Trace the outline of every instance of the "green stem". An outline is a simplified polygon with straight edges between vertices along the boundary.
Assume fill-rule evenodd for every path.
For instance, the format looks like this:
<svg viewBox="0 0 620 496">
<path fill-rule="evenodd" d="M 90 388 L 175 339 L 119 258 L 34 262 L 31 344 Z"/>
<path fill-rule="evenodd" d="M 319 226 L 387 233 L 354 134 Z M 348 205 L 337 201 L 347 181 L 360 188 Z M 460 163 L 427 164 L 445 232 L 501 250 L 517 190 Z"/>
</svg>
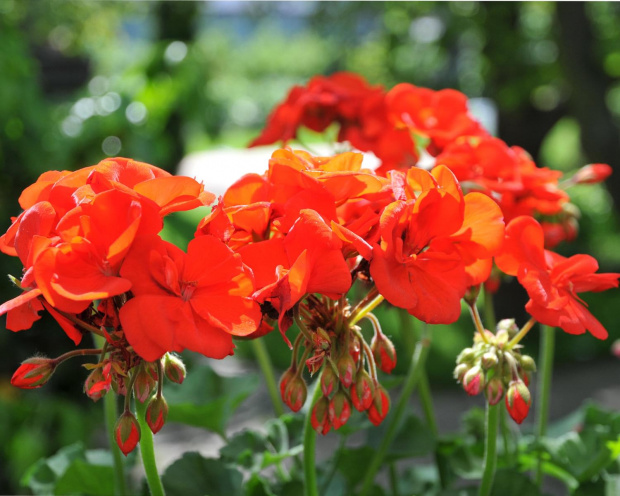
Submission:
<svg viewBox="0 0 620 496">
<path fill-rule="evenodd" d="M 115 427 L 118 416 L 117 401 L 117 396 L 114 392 L 110 391 L 103 397 L 104 415 L 109 446 L 113 457 L 115 495 L 122 496 L 129 494 L 127 487 L 122 454 L 115 440 Z M 103 349 L 107 343 L 104 337 L 97 335 L 93 335 L 93 339 L 95 344 Z"/>
<path fill-rule="evenodd" d="M 275 414 L 279 417 L 284 414 L 284 409 L 280 397 L 272 363 L 264 343 L 262 339 L 255 339 L 251 341 L 252 347 L 265 381 L 271 400 Z"/>
<path fill-rule="evenodd" d="M 544 325 L 541 325 L 540 342 L 540 356 L 541 358 L 540 371 L 538 378 L 538 403 L 536 424 L 536 438 L 539 445 L 546 432 L 549 410 L 553 363 L 554 359 L 555 337 L 555 328 Z M 541 452 L 539 450 L 535 480 L 538 487 L 541 486 L 543 477 Z"/>
<path fill-rule="evenodd" d="M 417 384 L 421 377 L 424 368 L 430 345 L 430 339 L 428 326 L 425 326 L 423 335 L 417 343 L 412 357 L 411 362 L 399 400 L 391 416 L 385 433 L 379 447 L 375 452 L 366 471 L 362 485 L 361 496 L 366 496 L 370 492 L 374 479 L 393 440 L 404 413 L 408 407 L 408 401 Z"/>
<path fill-rule="evenodd" d="M 312 409 L 321 396 L 322 393 L 320 385 L 320 375 L 315 382 L 315 389 L 306 415 L 304 427 L 304 438 L 303 442 L 305 485 L 305 496 L 319 496 L 316 474 L 315 458 L 316 454 L 316 432 L 312 426 L 311 421 Z"/>
<path fill-rule="evenodd" d="M 485 429 L 486 427 L 485 440 L 484 464 L 483 475 L 480 487 L 479 496 L 488 496 L 491 491 L 495 474 L 496 464 L 497 436 L 501 403 L 494 405 L 487 404 Z"/>
<path fill-rule="evenodd" d="M 147 423 L 145 418 L 147 402 L 141 403 L 136 400 L 135 402 L 137 414 L 137 418 L 140 426 L 140 452 L 151 496 L 164 496 L 165 492 L 157 470 L 154 450 L 153 435 Z"/>
<path fill-rule="evenodd" d="M 395 462 L 391 462 L 389 465 L 389 472 L 390 484 L 393 496 L 399 496 L 398 485 L 398 475 Z"/>
</svg>

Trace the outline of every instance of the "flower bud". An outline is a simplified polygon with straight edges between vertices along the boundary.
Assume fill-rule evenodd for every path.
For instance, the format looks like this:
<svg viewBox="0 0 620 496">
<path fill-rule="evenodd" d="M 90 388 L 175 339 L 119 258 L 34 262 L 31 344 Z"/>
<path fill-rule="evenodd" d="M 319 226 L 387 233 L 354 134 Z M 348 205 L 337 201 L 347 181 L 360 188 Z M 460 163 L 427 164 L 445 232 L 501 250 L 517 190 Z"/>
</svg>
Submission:
<svg viewBox="0 0 620 496">
<path fill-rule="evenodd" d="M 597 164 L 590 164 L 583 167 L 578 170 L 571 179 L 571 182 L 578 184 L 592 184 L 601 182 L 611 175 L 613 169 L 607 164 L 603 164 L 599 163 Z"/>
<path fill-rule="evenodd" d="M 453 375 L 455 379 L 460 382 L 463 382 L 464 375 L 469 371 L 470 367 L 470 365 L 463 363 L 459 363 L 454 370 Z"/>
<path fill-rule="evenodd" d="M 150 401 L 147 407 L 145 417 L 147 423 L 153 434 L 156 434 L 163 426 L 167 418 L 168 412 L 168 406 L 163 396 L 159 396 L 155 395 Z"/>
<path fill-rule="evenodd" d="M 468 394 L 473 396 L 479 394 L 485 386 L 485 382 L 484 373 L 478 365 L 474 365 L 465 375 L 462 382 L 464 388 L 467 393 Z"/>
<path fill-rule="evenodd" d="M 352 357 L 348 354 L 345 354 L 339 358 L 337 362 L 337 366 L 339 373 L 339 377 L 341 382 L 345 388 L 349 388 L 353 382 L 355 374 L 355 363 Z"/>
<path fill-rule="evenodd" d="M 186 376 L 186 369 L 182 360 L 177 356 L 170 353 L 166 353 L 164 360 L 164 372 L 167 378 L 172 382 L 180 384 L 183 382 Z"/>
<path fill-rule="evenodd" d="M 528 414 L 531 404 L 531 396 L 528 388 L 522 380 L 515 380 L 510 383 L 505 399 L 506 407 L 511 417 L 516 423 L 521 424 Z"/>
<path fill-rule="evenodd" d="M 377 427 L 385 418 L 390 408 L 390 400 L 387 392 L 380 384 L 376 384 L 372 402 L 367 412 L 369 420 Z"/>
<path fill-rule="evenodd" d="M 140 427 L 138 422 L 134 415 L 129 411 L 125 411 L 118 420 L 115 427 L 115 439 L 120 449 L 126 457 L 129 453 L 134 450 L 140 439 Z"/>
<path fill-rule="evenodd" d="M 311 424 L 314 429 L 319 433 L 324 435 L 328 433 L 331 427 L 329 419 L 329 399 L 323 396 L 318 400 L 313 409 L 311 415 Z"/>
<path fill-rule="evenodd" d="M 13 386 L 25 389 L 34 389 L 43 386 L 49 379 L 57 366 L 57 362 L 53 359 L 38 357 L 34 357 L 24 361 L 18 368 L 13 375 L 10 382 Z"/>
<path fill-rule="evenodd" d="M 328 413 L 330 421 L 334 429 L 338 429 L 347 422 L 351 414 L 351 407 L 349 399 L 343 390 L 339 390 L 329 402 Z"/>
<path fill-rule="evenodd" d="M 156 386 L 156 381 L 154 380 L 148 367 L 147 368 L 143 362 L 137 369 L 133 387 L 135 399 L 141 402 L 139 403 L 144 403 L 151 395 L 153 390 Z"/>
<path fill-rule="evenodd" d="M 357 365 L 358 362 L 360 357 L 360 344 L 358 340 L 359 339 L 350 339 L 349 344 L 349 354 Z"/>
<path fill-rule="evenodd" d="M 497 377 L 493 377 L 487 384 L 484 391 L 487 399 L 490 405 L 496 405 L 502 398 L 504 393 L 504 389 L 502 380 Z"/>
<path fill-rule="evenodd" d="M 292 411 L 295 412 L 299 411 L 305 402 L 307 395 L 307 385 L 302 377 L 296 375 L 289 380 L 284 392 L 283 400 Z"/>
<path fill-rule="evenodd" d="M 93 369 L 86 379 L 84 386 L 84 393 L 88 396 L 95 402 L 102 398 L 109 390 L 111 386 L 111 362 L 109 362 L 104 366 Z"/>
<path fill-rule="evenodd" d="M 334 371 L 330 363 L 327 363 L 321 375 L 320 385 L 324 396 L 330 396 L 333 391 L 338 388 L 339 382 L 338 375 Z"/>
<path fill-rule="evenodd" d="M 376 332 L 371 342 L 371 349 L 376 363 L 383 372 L 390 373 L 396 365 L 397 355 L 393 343 L 383 333 Z"/>
<path fill-rule="evenodd" d="M 519 361 L 521 368 L 526 372 L 535 372 L 536 370 L 536 365 L 534 359 L 530 356 L 526 355 L 522 355 L 521 357 L 520 355 Z"/>
<path fill-rule="evenodd" d="M 290 381 L 296 374 L 296 370 L 292 367 L 288 368 L 281 377 L 279 385 L 281 396 L 284 400 L 285 392 L 286 388 Z"/>
<path fill-rule="evenodd" d="M 488 351 L 482 355 L 481 360 L 481 364 L 483 369 L 488 370 L 494 368 L 498 363 L 498 359 L 497 354 L 493 351 Z"/>
<path fill-rule="evenodd" d="M 456 360 L 457 364 L 472 364 L 475 358 L 475 352 L 473 348 L 468 347 L 468 348 L 463 349 L 458 355 Z"/>
<path fill-rule="evenodd" d="M 368 409 L 372 403 L 374 394 L 374 385 L 373 381 L 365 369 L 361 369 L 357 374 L 356 379 L 350 390 L 351 399 L 354 407 L 359 411 L 364 411 Z"/>
</svg>

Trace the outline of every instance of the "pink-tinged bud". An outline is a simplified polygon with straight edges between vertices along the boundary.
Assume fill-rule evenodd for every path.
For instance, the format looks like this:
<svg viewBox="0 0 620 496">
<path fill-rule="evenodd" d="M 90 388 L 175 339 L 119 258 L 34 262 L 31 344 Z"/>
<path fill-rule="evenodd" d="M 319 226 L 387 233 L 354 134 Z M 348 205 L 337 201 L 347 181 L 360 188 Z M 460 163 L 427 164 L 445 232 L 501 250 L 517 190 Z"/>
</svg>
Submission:
<svg viewBox="0 0 620 496">
<path fill-rule="evenodd" d="M 372 404 L 374 393 L 374 382 L 364 368 L 362 370 L 358 372 L 355 382 L 350 390 L 351 399 L 354 407 L 359 411 L 366 411 Z"/>
<path fill-rule="evenodd" d="M 340 380 L 345 388 L 349 388 L 353 382 L 355 375 L 355 368 L 356 370 L 355 362 L 349 354 L 345 354 L 339 358 L 337 362 L 337 366 Z"/>
<path fill-rule="evenodd" d="M 133 389 L 135 398 L 141 403 L 144 403 L 151 395 L 156 385 L 156 381 L 154 380 L 148 367 L 143 364 L 137 368 Z"/>
<path fill-rule="evenodd" d="M 576 172 L 576 174 L 570 179 L 577 184 L 590 184 L 602 182 L 608 178 L 613 172 L 612 168 L 607 164 L 602 164 L 590 164 L 583 167 Z"/>
<path fill-rule="evenodd" d="M 504 389 L 502 380 L 497 377 L 493 377 L 487 384 L 485 388 L 485 395 L 490 405 L 495 405 L 500 402 L 502 398 L 504 393 Z"/>
<path fill-rule="evenodd" d="M 377 384 L 374 393 L 373 400 L 367 412 L 369 420 L 377 427 L 385 418 L 390 408 L 390 400 L 387 392 L 381 385 Z"/>
<path fill-rule="evenodd" d="M 320 383 L 321 388 L 324 396 L 330 396 L 333 391 L 339 387 L 339 382 L 338 375 L 334 371 L 330 363 L 327 363 L 322 373 Z"/>
<path fill-rule="evenodd" d="M 311 415 L 311 424 L 315 431 L 324 435 L 328 433 L 331 427 L 329 416 L 329 399 L 323 396 L 318 400 L 313 409 Z"/>
<path fill-rule="evenodd" d="M 613 341 L 611 348 L 611 352 L 615 357 L 620 359 L 620 339 Z"/>
<path fill-rule="evenodd" d="M 475 365 L 464 375 L 462 383 L 465 390 L 468 394 L 473 396 L 479 394 L 485 386 L 484 374 L 479 366 Z"/>
<path fill-rule="evenodd" d="M 178 357 L 170 353 L 166 353 L 164 360 L 164 372 L 167 378 L 172 382 L 180 384 L 183 382 L 186 376 L 186 369 L 184 365 L 182 360 Z"/>
<path fill-rule="evenodd" d="M 498 364 L 499 360 L 496 353 L 493 351 L 488 351 L 482 355 L 480 363 L 485 370 L 493 369 Z"/>
<path fill-rule="evenodd" d="M 371 343 L 371 349 L 376 363 L 383 372 L 390 373 L 396 365 L 396 359 L 397 361 L 396 352 L 393 343 L 384 335 L 376 332 Z"/>
<path fill-rule="evenodd" d="M 287 387 L 291 379 L 296 375 L 296 371 L 294 368 L 290 367 L 290 368 L 286 370 L 282 376 L 281 375 L 279 386 L 282 399 L 284 399 L 286 387 Z"/>
<path fill-rule="evenodd" d="M 454 371 L 453 374 L 454 378 L 459 382 L 463 382 L 464 375 L 469 371 L 470 367 L 471 366 L 465 363 L 461 363 L 456 366 Z"/>
<path fill-rule="evenodd" d="M 140 439 L 140 427 L 138 422 L 134 415 L 129 411 L 125 411 L 118 420 L 115 427 L 115 439 L 120 449 L 126 457 L 129 453 L 134 450 Z"/>
<path fill-rule="evenodd" d="M 306 401 L 307 395 L 307 387 L 305 382 L 301 376 L 295 376 L 289 380 L 284 391 L 283 402 L 294 412 L 299 411 Z"/>
<path fill-rule="evenodd" d="M 521 424 L 528 414 L 531 404 L 531 396 L 528 388 L 522 380 L 515 380 L 510 383 L 505 400 L 506 407 L 511 417 L 516 423 Z"/>
<path fill-rule="evenodd" d="M 87 378 L 84 385 L 84 393 L 88 396 L 95 402 L 102 398 L 109 390 L 111 386 L 111 382 L 112 378 L 111 373 L 111 362 L 107 362 L 103 367 L 98 367 L 92 370 L 92 371 Z"/>
<path fill-rule="evenodd" d="M 350 340 L 349 349 L 349 354 L 357 365 L 358 362 L 360 357 L 360 344 L 358 340 L 356 339 L 352 339 Z"/>
<path fill-rule="evenodd" d="M 329 413 L 329 419 L 335 430 L 338 429 L 347 422 L 351 414 L 351 407 L 349 399 L 343 390 L 339 390 L 329 402 L 328 415 Z"/>
<path fill-rule="evenodd" d="M 10 382 L 13 386 L 25 389 L 34 389 L 43 386 L 49 379 L 55 370 L 57 363 L 54 359 L 43 358 L 39 357 L 34 357 L 24 361 L 18 368 L 13 375 Z"/>
<path fill-rule="evenodd" d="M 154 435 L 162 428 L 166 421 L 168 413 L 168 406 L 163 396 L 154 396 L 149 403 L 146 410 L 145 418 L 147 423 Z"/>
</svg>

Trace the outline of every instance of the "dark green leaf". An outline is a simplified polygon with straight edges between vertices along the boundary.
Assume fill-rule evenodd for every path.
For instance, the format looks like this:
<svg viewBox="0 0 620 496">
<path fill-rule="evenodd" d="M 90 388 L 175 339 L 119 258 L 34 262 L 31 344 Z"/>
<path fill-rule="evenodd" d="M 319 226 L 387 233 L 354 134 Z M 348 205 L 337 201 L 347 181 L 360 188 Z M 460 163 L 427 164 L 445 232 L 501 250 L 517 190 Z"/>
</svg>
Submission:
<svg viewBox="0 0 620 496">
<path fill-rule="evenodd" d="M 368 446 L 357 448 L 346 448 L 341 451 L 338 463 L 338 468 L 344 477 L 346 478 L 349 485 L 353 486 L 357 484 L 361 481 L 371 459 L 375 452 L 373 448 Z"/>
<path fill-rule="evenodd" d="M 91 496 L 108 496 L 114 493 L 114 470 L 111 466 L 93 465 L 79 459 L 74 461 L 57 481 L 54 494 L 59 495 L 81 494 Z"/>
<path fill-rule="evenodd" d="M 410 415 L 399 429 L 391 446 L 386 457 L 388 461 L 404 458 L 423 456 L 433 452 L 436 447 L 436 440 L 430 429 L 418 418 Z"/>
<path fill-rule="evenodd" d="M 229 496 L 242 494 L 242 474 L 237 470 L 228 466 L 220 460 L 214 459 L 206 459 L 198 453 L 188 453 L 168 467 L 162 478 L 162 480 L 167 496 Z"/>
<path fill-rule="evenodd" d="M 501 469 L 496 472 L 492 489 L 491 496 L 540 496 L 540 492 L 536 485 L 525 475 L 510 469 Z"/>
</svg>

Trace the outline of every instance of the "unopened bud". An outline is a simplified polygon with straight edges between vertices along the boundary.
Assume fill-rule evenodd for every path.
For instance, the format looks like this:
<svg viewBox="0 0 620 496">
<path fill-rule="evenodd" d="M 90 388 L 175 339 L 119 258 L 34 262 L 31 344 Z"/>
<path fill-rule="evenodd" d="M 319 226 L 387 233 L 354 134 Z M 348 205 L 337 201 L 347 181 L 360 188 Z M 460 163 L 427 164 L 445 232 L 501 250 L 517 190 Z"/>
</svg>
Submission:
<svg viewBox="0 0 620 496">
<path fill-rule="evenodd" d="M 134 450 L 140 439 L 140 427 L 138 422 L 134 415 L 129 411 L 125 411 L 118 420 L 115 427 L 115 439 L 120 449 L 126 457 L 129 453 Z"/>
<path fill-rule="evenodd" d="M 143 364 L 139 365 L 136 372 L 136 377 L 134 381 L 134 387 L 133 385 L 135 399 L 142 403 L 143 403 L 150 397 L 153 390 L 156 386 L 156 381 L 154 380 L 148 367 Z"/>
<path fill-rule="evenodd" d="M 339 376 L 341 382 L 345 388 L 349 388 L 353 382 L 356 368 L 355 363 L 352 357 L 349 354 L 345 354 L 339 358 L 336 365 L 337 365 Z"/>
<path fill-rule="evenodd" d="M 511 417 L 516 423 L 521 424 L 528 414 L 531 404 L 531 396 L 528 388 L 522 380 L 515 380 L 510 383 L 505 400 L 506 407 Z"/>
<path fill-rule="evenodd" d="M 469 371 L 470 367 L 470 365 L 463 363 L 459 363 L 456 367 L 453 373 L 454 378 L 459 382 L 463 382 L 464 375 Z"/>
<path fill-rule="evenodd" d="M 472 364 L 475 358 L 475 352 L 473 348 L 468 347 L 468 348 L 463 349 L 458 356 L 456 360 L 458 364 Z"/>
<path fill-rule="evenodd" d="M 497 354 L 493 351 L 488 351 L 482 355 L 481 360 L 481 364 L 483 369 L 488 370 L 494 368 L 498 363 L 498 359 Z"/>
<path fill-rule="evenodd" d="M 601 182 L 611 175 L 613 169 L 607 164 L 602 164 L 589 164 L 579 169 L 571 179 L 571 182 L 578 184 L 592 184 Z"/>
<path fill-rule="evenodd" d="M 329 399 L 323 396 L 316 403 L 312 410 L 311 417 L 311 424 L 315 431 L 324 435 L 328 433 L 331 427 L 329 419 Z"/>
<path fill-rule="evenodd" d="M 351 407 L 349 399 L 343 390 L 339 390 L 329 402 L 328 412 L 330 421 L 334 429 L 338 429 L 347 422 L 351 414 Z"/>
<path fill-rule="evenodd" d="M 54 359 L 43 358 L 39 357 L 34 357 L 24 361 L 18 368 L 13 375 L 10 382 L 13 386 L 25 389 L 34 389 L 43 386 L 49 379 L 55 370 L 57 363 Z"/>
<path fill-rule="evenodd" d="M 289 380 L 284 392 L 283 400 L 292 411 L 295 412 L 299 411 L 305 402 L 307 395 L 307 387 L 303 378 L 296 375 Z"/>
<path fill-rule="evenodd" d="M 359 411 L 364 411 L 368 409 L 373 401 L 374 391 L 374 382 L 364 368 L 357 373 L 355 381 L 350 390 L 351 399 L 354 407 Z"/>
<path fill-rule="evenodd" d="M 478 395 L 481 392 L 485 385 L 484 373 L 478 365 L 474 365 L 465 375 L 462 382 L 464 388 L 468 395 Z"/>
<path fill-rule="evenodd" d="M 180 384 L 183 382 L 186 376 L 186 369 L 183 362 L 179 357 L 174 355 L 170 353 L 166 353 L 164 360 L 164 372 L 167 378 L 172 382 Z"/>
<path fill-rule="evenodd" d="M 321 375 L 320 384 L 322 391 L 324 396 L 330 396 L 333 391 L 338 388 L 339 384 L 339 380 L 338 375 L 334 371 L 332 367 L 328 361 Z"/>
<path fill-rule="evenodd" d="M 526 355 L 522 355 L 519 359 L 520 365 L 522 369 L 526 372 L 535 372 L 536 370 L 536 365 L 534 359 L 530 356 Z"/>
<path fill-rule="evenodd" d="M 88 396 L 95 402 L 102 398 L 109 390 L 111 386 L 111 363 L 109 362 L 104 366 L 93 369 L 86 379 L 84 386 L 84 393 Z"/>
<path fill-rule="evenodd" d="M 281 376 L 279 385 L 281 396 L 283 399 L 284 397 L 286 388 L 288 385 L 290 381 L 296 374 L 296 370 L 292 367 L 290 367 L 290 368 L 286 370 L 282 376 Z"/>
<path fill-rule="evenodd" d="M 155 395 L 150 401 L 147 407 L 145 417 L 147 423 L 154 435 L 162 428 L 166 421 L 168 413 L 168 406 L 163 396 L 159 396 Z"/>
<path fill-rule="evenodd" d="M 510 336 L 514 336 L 519 330 L 518 326 L 516 324 L 515 319 L 502 319 L 497 323 L 496 330 L 497 332 L 502 331 L 506 331 Z"/>
<path fill-rule="evenodd" d="M 502 380 L 497 377 L 493 377 L 487 384 L 485 388 L 485 395 L 490 405 L 496 405 L 503 398 L 504 389 Z"/>
<path fill-rule="evenodd" d="M 375 333 L 375 334 L 371 342 L 371 349 L 376 363 L 383 372 L 390 373 L 396 365 L 397 355 L 393 343 L 386 336 L 381 333 Z"/>
<path fill-rule="evenodd" d="M 372 402 L 367 412 L 369 420 L 377 427 L 385 418 L 390 408 L 390 400 L 387 392 L 380 384 L 376 384 Z"/>
</svg>

